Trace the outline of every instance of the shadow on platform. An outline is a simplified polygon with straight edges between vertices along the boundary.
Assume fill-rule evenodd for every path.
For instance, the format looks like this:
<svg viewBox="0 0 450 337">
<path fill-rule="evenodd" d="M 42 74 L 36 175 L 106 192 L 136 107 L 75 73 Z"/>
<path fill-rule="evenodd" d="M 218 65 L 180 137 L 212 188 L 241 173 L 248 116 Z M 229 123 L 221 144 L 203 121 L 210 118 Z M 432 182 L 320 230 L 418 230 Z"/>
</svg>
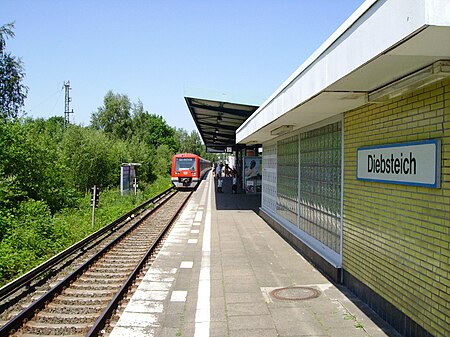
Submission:
<svg viewBox="0 0 450 337">
<path fill-rule="evenodd" d="M 232 177 L 224 177 L 223 180 L 223 187 L 222 189 L 223 193 L 219 193 L 217 190 L 217 180 L 218 179 L 214 178 L 214 182 L 216 201 L 216 210 L 252 210 L 258 214 L 259 212 L 259 208 L 261 205 L 261 193 L 248 194 L 238 186 L 237 194 L 232 193 Z"/>
</svg>

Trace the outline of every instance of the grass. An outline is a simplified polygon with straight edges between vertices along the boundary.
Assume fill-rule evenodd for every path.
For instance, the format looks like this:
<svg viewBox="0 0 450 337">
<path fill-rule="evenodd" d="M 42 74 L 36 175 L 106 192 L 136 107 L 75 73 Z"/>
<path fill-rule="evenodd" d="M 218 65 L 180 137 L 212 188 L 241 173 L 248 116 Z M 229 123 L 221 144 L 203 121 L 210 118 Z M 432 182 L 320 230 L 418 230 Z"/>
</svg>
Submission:
<svg viewBox="0 0 450 337">
<path fill-rule="evenodd" d="M 38 213 L 31 217 L 13 219 L 15 223 L 8 235 L 0 242 L 0 287 L 27 272 L 63 250 L 103 227 L 142 203 L 170 187 L 171 183 L 169 177 L 162 177 L 150 184 L 141 183 L 137 196 L 132 193 L 122 197 L 118 188 L 101 191 L 100 196 L 99 207 L 95 211 L 95 223 L 92 227 L 92 209 L 90 203 L 91 195 L 87 194 L 79 200 L 78 207 L 64 210 L 52 216 L 48 214 L 42 215 Z"/>
</svg>

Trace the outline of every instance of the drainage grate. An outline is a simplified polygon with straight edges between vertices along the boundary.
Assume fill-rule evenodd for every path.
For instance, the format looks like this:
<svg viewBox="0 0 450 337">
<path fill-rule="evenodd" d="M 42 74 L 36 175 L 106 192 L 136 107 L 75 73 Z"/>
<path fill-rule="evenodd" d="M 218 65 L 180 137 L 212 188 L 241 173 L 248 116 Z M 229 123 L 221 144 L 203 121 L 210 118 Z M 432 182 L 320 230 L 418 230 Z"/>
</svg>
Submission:
<svg viewBox="0 0 450 337">
<path fill-rule="evenodd" d="M 281 300 L 288 300 L 295 301 L 311 299 L 320 296 L 321 292 L 318 290 L 310 287 L 300 286 L 296 286 L 292 287 L 278 288 L 270 292 L 270 295 L 276 299 Z"/>
</svg>

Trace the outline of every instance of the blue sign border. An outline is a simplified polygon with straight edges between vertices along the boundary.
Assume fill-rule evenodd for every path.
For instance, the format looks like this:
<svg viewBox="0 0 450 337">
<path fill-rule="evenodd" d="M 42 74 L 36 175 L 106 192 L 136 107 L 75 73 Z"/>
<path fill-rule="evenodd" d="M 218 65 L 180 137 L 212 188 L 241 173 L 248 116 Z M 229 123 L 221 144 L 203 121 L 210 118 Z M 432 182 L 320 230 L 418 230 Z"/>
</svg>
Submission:
<svg viewBox="0 0 450 337">
<path fill-rule="evenodd" d="M 440 139 L 430 139 L 428 140 L 417 141 L 411 142 L 399 143 L 395 143 L 384 145 L 369 146 L 361 147 L 357 148 L 356 164 L 356 179 L 362 181 L 375 182 L 391 184 L 403 185 L 424 187 L 435 188 L 440 188 L 440 179 L 441 167 L 440 144 L 441 143 Z M 363 150 L 378 149 L 390 148 L 404 146 L 402 147 L 409 146 L 423 145 L 424 144 L 434 144 L 436 153 L 435 154 L 436 159 L 435 172 L 435 180 L 433 184 L 419 183 L 411 183 L 402 181 L 388 180 L 378 179 L 358 178 L 358 165 L 359 151 Z"/>
</svg>

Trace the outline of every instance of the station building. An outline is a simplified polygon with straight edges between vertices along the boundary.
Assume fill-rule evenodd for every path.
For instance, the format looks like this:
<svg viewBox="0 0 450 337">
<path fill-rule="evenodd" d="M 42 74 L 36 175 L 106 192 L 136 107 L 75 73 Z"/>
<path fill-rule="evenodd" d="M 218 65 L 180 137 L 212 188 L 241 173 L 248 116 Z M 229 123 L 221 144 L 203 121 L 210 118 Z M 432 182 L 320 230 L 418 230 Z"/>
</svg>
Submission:
<svg viewBox="0 0 450 337">
<path fill-rule="evenodd" d="M 262 199 L 260 213 L 281 235 L 324 271 L 334 281 L 345 285 L 404 336 L 450 336 L 450 60 L 450 0 L 368 0 L 236 130 L 236 142 L 244 144 L 263 144 Z"/>
</svg>

